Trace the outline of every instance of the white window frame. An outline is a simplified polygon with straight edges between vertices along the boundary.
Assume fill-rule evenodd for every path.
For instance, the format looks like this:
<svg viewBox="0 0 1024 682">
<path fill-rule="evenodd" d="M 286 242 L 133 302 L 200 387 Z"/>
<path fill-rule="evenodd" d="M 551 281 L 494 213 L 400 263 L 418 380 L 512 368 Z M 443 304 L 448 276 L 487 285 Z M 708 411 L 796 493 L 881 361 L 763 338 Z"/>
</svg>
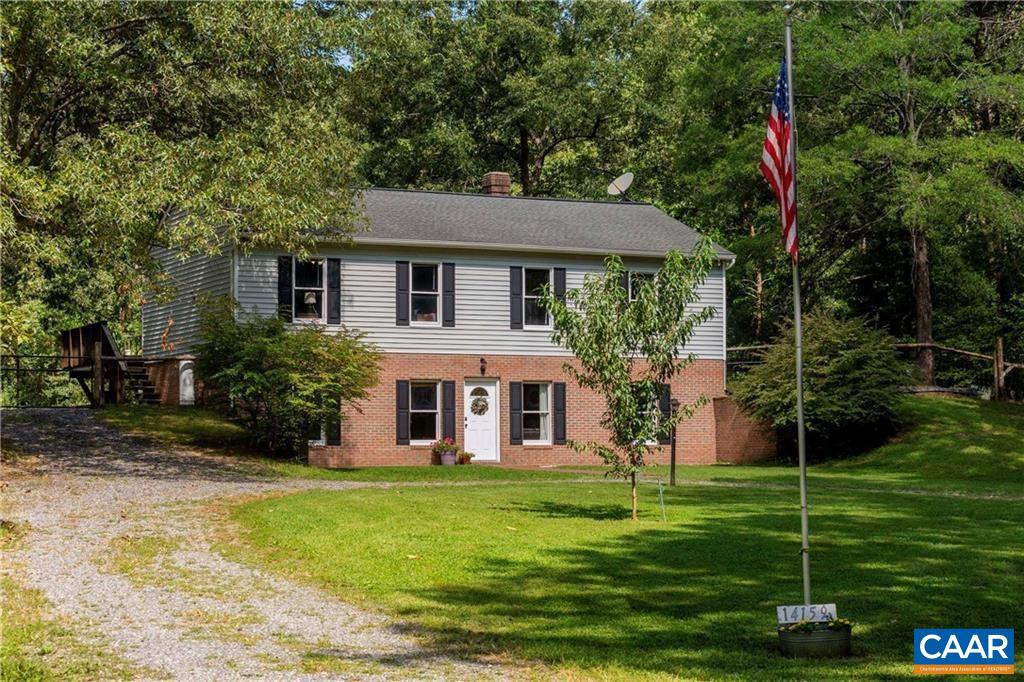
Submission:
<svg viewBox="0 0 1024 682">
<path fill-rule="evenodd" d="M 662 416 L 660 401 L 656 398 L 648 409 L 643 411 L 647 413 L 654 413 L 658 421 L 660 422 Z M 649 439 L 645 440 L 645 445 L 650 446 L 656 446 L 660 444 L 657 436 L 653 439 Z"/>
<path fill-rule="evenodd" d="M 305 260 L 309 262 L 319 261 L 321 272 L 321 286 L 319 289 L 315 287 L 301 287 L 297 286 L 296 272 L 296 266 L 300 259 L 294 255 L 292 258 L 292 290 L 291 295 L 292 323 L 325 323 L 326 319 L 326 311 L 328 303 L 327 298 L 327 283 L 326 258 L 322 257 L 313 257 Z M 296 312 L 295 297 L 296 291 L 318 291 L 322 291 L 321 301 L 322 301 L 320 318 L 300 318 L 296 316 Z"/>
<path fill-rule="evenodd" d="M 522 271 L 522 287 L 523 309 L 522 313 L 523 317 L 523 330 L 549 330 L 553 329 L 551 316 L 549 311 L 545 311 L 546 324 L 540 325 L 528 324 L 526 320 L 526 302 L 528 299 L 537 300 L 539 296 L 528 294 L 526 283 L 527 270 L 547 270 L 548 274 L 547 283 L 549 287 L 553 287 L 553 268 L 523 266 Z"/>
<path fill-rule="evenodd" d="M 546 430 L 548 435 L 547 439 L 529 439 L 525 437 L 525 418 L 522 427 L 524 445 L 552 445 L 553 413 L 553 405 L 552 405 L 553 393 L 552 382 L 534 381 L 522 381 L 523 389 L 523 408 L 521 411 L 523 418 L 527 414 L 535 414 L 546 415 L 547 428 Z M 547 395 L 547 411 L 535 410 L 527 410 L 525 407 L 525 394 L 527 385 L 536 385 L 544 387 Z M 541 431 L 545 431 L 542 427 Z"/>
<path fill-rule="evenodd" d="M 441 420 L 442 407 L 441 402 L 442 397 L 441 390 L 441 382 L 432 380 L 410 380 L 408 401 L 409 407 L 408 413 L 409 425 L 410 445 L 415 446 L 430 445 L 442 439 Z M 413 408 L 412 394 L 414 386 L 430 385 L 434 385 L 435 391 L 435 401 L 436 409 L 433 411 L 435 415 L 435 438 L 423 440 L 424 439 L 417 440 L 412 438 L 412 414 L 428 414 L 432 411 L 426 410 L 417 410 Z"/>
<path fill-rule="evenodd" d="M 419 261 L 409 263 L 409 326 L 439 327 L 442 325 L 443 315 L 443 300 L 442 291 L 443 287 L 441 263 L 436 263 Z M 437 316 L 435 321 L 418 321 L 413 319 L 413 307 L 412 302 L 414 295 L 435 295 L 437 298 Z M 437 289 L 435 292 L 420 291 L 414 289 L 413 267 L 434 267 L 436 275 Z"/>
<path fill-rule="evenodd" d="M 634 295 L 633 279 L 634 274 L 641 275 L 650 275 L 652 283 L 655 281 L 657 272 L 653 271 L 639 270 L 635 271 L 631 270 L 628 273 L 628 286 L 629 284 L 628 298 L 629 302 L 635 301 L 637 297 Z"/>
</svg>

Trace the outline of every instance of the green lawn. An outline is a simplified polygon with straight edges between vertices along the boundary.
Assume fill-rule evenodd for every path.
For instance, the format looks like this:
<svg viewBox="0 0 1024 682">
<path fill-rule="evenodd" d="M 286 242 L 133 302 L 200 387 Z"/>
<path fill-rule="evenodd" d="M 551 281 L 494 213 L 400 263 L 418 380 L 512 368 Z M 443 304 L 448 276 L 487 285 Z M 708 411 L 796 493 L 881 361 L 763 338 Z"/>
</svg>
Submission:
<svg viewBox="0 0 1024 682">
<path fill-rule="evenodd" d="M 325 480 L 345 480 L 391 482 L 418 481 L 424 482 L 577 479 L 588 475 L 577 472 L 561 472 L 553 469 L 519 470 L 483 465 L 444 467 L 437 466 L 328 469 L 310 467 L 302 463 L 260 456 L 250 442 L 244 429 L 215 412 L 193 407 L 145 407 L 120 405 L 105 408 L 97 413 L 104 421 L 129 433 L 172 445 L 202 449 L 238 458 L 240 464 L 249 468 L 253 473 L 274 477 L 292 477 Z M 601 477 L 601 471 L 594 470 L 592 476 Z"/>
<path fill-rule="evenodd" d="M 525 483 L 521 485 L 314 492 L 252 502 L 233 509 L 239 541 L 225 544 L 225 551 L 277 571 L 313 581 L 344 598 L 379 607 L 391 613 L 436 647 L 472 654 L 497 653 L 574 674 L 621 679 L 641 677 L 859 679 L 910 677 L 913 627 L 1012 627 L 1024 624 L 1024 555 L 1019 551 L 1024 502 L 982 498 L 984 492 L 1024 496 L 1021 475 L 1023 408 L 960 400 L 913 399 L 905 409 L 914 426 L 896 442 L 855 460 L 816 468 L 812 480 L 812 557 L 816 600 L 837 602 L 841 616 L 856 620 L 854 657 L 845 661 L 800 663 L 780 658 L 774 652 L 774 605 L 800 601 L 799 522 L 794 469 L 774 467 L 706 467 L 680 470 L 687 484 L 665 492 L 667 522 L 662 522 L 655 485 L 642 488 L 642 520 L 629 522 L 626 487 L 596 483 Z M 953 498 L 935 491 L 961 490 L 972 494 Z M 902 494 L 905 487 L 933 491 L 926 494 Z"/>
</svg>

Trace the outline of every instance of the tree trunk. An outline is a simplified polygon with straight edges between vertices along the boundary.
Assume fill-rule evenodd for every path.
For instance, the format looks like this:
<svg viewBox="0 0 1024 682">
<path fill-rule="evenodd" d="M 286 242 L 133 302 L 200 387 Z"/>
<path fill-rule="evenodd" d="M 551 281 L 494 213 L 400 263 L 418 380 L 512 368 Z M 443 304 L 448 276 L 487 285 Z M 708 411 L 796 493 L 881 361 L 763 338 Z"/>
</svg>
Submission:
<svg viewBox="0 0 1024 682">
<path fill-rule="evenodd" d="M 762 341 L 762 336 L 764 317 L 764 289 L 763 272 L 759 264 L 755 264 L 755 280 L 754 284 L 755 296 L 755 337 L 759 343 Z M 749 229 L 751 238 L 756 237 L 755 227 L 752 224 Z"/>
<path fill-rule="evenodd" d="M 911 232 L 913 259 L 912 269 L 913 291 L 915 303 L 916 343 L 929 344 L 933 343 L 932 315 L 933 311 L 930 284 L 929 248 L 926 237 L 921 230 L 914 228 Z M 928 385 L 935 385 L 934 349 L 925 347 L 918 352 L 918 365 L 923 381 Z"/>
<path fill-rule="evenodd" d="M 631 517 L 634 521 L 638 519 L 637 508 L 637 483 L 636 472 L 631 472 Z"/>
<path fill-rule="evenodd" d="M 529 196 L 531 190 L 530 175 L 529 152 L 529 137 L 528 132 L 525 127 L 521 127 L 519 131 L 519 150 L 517 164 L 519 168 L 520 180 L 523 196 Z"/>
</svg>

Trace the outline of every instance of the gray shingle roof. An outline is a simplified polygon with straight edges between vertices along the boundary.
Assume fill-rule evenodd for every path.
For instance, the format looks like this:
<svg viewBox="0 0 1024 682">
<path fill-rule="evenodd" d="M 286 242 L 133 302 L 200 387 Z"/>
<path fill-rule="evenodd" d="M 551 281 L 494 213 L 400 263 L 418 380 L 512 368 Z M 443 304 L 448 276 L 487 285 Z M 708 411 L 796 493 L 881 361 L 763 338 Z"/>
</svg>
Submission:
<svg viewBox="0 0 1024 682">
<path fill-rule="evenodd" d="M 659 256 L 674 248 L 689 253 L 700 239 L 697 232 L 648 203 L 554 199 L 375 188 L 361 191 L 361 195 L 370 224 L 370 231 L 354 236 L 357 243 L 400 243 L 424 245 L 456 245 L 467 248 L 479 247 L 533 251 Z M 722 259 L 733 260 L 733 253 L 715 244 L 715 249 Z"/>
</svg>

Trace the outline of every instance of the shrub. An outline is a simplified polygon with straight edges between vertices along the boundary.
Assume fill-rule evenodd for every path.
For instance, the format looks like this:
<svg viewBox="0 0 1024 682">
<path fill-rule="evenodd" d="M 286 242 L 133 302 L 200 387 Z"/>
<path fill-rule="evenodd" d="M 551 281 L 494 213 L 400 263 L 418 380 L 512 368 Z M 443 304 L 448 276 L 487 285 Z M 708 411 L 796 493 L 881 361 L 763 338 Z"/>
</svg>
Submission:
<svg viewBox="0 0 1024 682">
<path fill-rule="evenodd" d="M 361 341 L 361 336 L 344 329 L 329 334 L 319 325 L 305 325 L 291 330 L 279 319 L 240 314 L 232 302 L 219 299 L 205 302 L 201 317 L 201 342 L 196 352 L 196 368 L 207 395 L 246 426 L 261 449 L 276 455 L 296 456 L 305 453 L 311 426 L 336 423 L 340 418 L 340 407 L 366 398 L 368 389 L 377 383 L 378 356 L 375 350 Z"/>
<path fill-rule="evenodd" d="M 902 388 L 908 381 L 908 368 L 897 356 L 891 336 L 870 327 L 861 319 L 842 320 L 825 313 L 805 315 L 803 345 L 805 422 L 808 435 L 808 456 L 816 459 L 848 453 L 875 443 L 891 433 L 896 423 L 896 410 Z M 792 447 L 796 438 L 795 348 L 793 328 L 789 326 L 783 330 L 778 341 L 764 356 L 764 363 L 753 368 L 735 382 L 732 388 L 735 401 L 751 416 L 769 422 L 779 431 L 783 444 Z"/>
</svg>

